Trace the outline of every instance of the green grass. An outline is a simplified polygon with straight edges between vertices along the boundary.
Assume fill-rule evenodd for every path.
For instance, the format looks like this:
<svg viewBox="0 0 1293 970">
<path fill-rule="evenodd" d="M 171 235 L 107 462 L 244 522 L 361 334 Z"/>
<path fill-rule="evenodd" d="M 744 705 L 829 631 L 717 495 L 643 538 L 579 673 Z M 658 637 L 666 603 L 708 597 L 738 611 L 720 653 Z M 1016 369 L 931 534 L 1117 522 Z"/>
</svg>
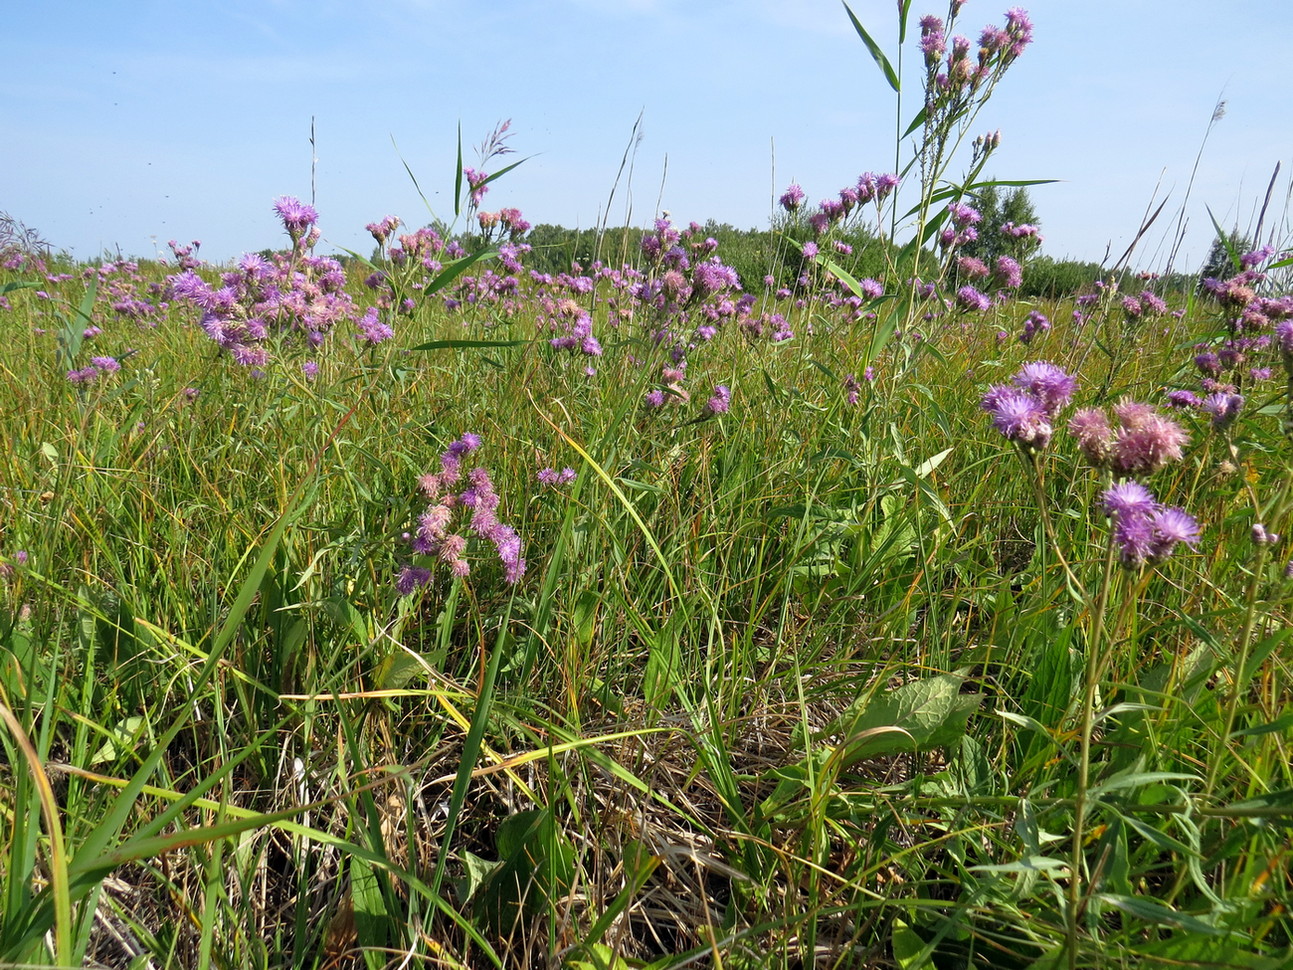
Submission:
<svg viewBox="0 0 1293 970">
<path fill-rule="evenodd" d="M 225 967 L 427 964 L 441 966 L 728 966 L 1052 967 L 1076 940 L 1076 966 L 1280 966 L 1288 955 L 1290 793 L 1287 547 L 1253 547 L 1251 523 L 1289 532 L 1289 459 L 1275 382 L 1225 438 L 1195 419 L 1185 460 L 1153 477 L 1154 492 L 1204 523 L 1202 546 L 1139 573 L 1113 569 L 1100 625 L 1093 625 L 1109 526 L 1096 508 L 1101 483 L 1062 430 L 1040 461 L 1051 544 L 1026 470 L 978 408 L 981 390 L 1039 357 L 1074 370 L 1080 406 L 1187 385 L 1191 343 L 1219 325 L 1210 307 L 1129 335 L 1113 313 L 1074 329 L 1066 307 L 1039 304 L 1057 326 L 1032 348 L 994 340 L 1028 312 L 1015 304 L 889 343 L 857 406 L 846 403 L 841 379 L 869 357 L 872 334 L 817 300 L 789 313 L 798 337 L 776 346 L 728 328 L 690 360 L 691 403 L 641 408 L 664 356 L 639 327 L 597 328 L 607 350 L 591 380 L 574 358 L 535 340 L 529 319 L 462 318 L 425 304 L 390 343 L 359 353 L 337 338 L 307 382 L 287 350 L 261 380 L 223 359 L 178 305 L 153 329 L 116 318 L 100 301 L 85 312 L 104 329 L 92 352 L 135 351 L 115 377 L 79 391 L 65 380 L 53 310 L 81 327 L 82 283 L 72 279 L 49 302 L 17 290 L 1 320 L 0 367 L 13 390 L 0 405 L 0 556 L 30 555 L 2 582 L 0 689 L 6 723 L 0 960 L 37 963 Z M 402 540 L 421 510 L 416 481 L 467 430 L 503 499 L 498 514 L 522 533 L 529 571 L 513 589 L 482 548 L 466 580 L 440 572 L 424 593 L 401 599 L 392 588 Z M 567 464 L 580 472 L 568 491 L 540 489 L 534 472 Z M 711 386 L 732 387 L 730 413 L 695 421 Z M 517 345 L 407 348 L 467 337 Z"/>
</svg>

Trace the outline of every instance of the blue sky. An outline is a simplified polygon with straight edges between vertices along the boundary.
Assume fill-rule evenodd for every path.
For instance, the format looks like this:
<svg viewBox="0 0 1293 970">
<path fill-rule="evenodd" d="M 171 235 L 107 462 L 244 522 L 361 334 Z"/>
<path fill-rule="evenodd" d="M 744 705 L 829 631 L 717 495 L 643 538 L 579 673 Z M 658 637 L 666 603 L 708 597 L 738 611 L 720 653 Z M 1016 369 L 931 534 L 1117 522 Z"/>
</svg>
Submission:
<svg viewBox="0 0 1293 970">
<path fill-rule="evenodd" d="M 500 119 L 512 118 L 514 158 L 533 157 L 493 185 L 486 206 L 518 206 L 530 221 L 588 227 L 598 222 L 640 111 L 643 119 L 630 184 L 622 180 L 608 222 L 642 225 L 661 207 L 683 221 L 713 218 L 743 227 L 766 226 L 773 198 L 794 179 L 814 202 L 853 182 L 861 171 L 893 169 L 894 100 L 836 0 L 348 0 L 263 0 L 58 2 L 12 5 L 5 15 L 6 56 L 0 84 L 0 207 L 81 258 L 118 248 L 127 255 L 150 256 L 170 238 L 203 240 L 202 256 L 217 260 L 282 243 L 270 204 L 283 193 L 310 199 L 310 122 L 315 118 L 318 206 L 325 245 L 370 250 L 364 224 L 392 212 L 415 226 L 431 219 L 403 166 L 407 161 L 438 215 L 450 217 L 457 126 L 461 123 L 466 157 Z M 1096 259 L 1125 249 L 1152 200 L 1171 199 L 1138 251 L 1137 265 L 1161 268 L 1195 157 L 1218 97 L 1228 104 L 1204 151 L 1187 212 L 1188 233 L 1178 266 L 1197 269 L 1213 237 L 1205 204 L 1225 226 L 1251 227 L 1276 162 L 1284 163 L 1266 223 L 1284 243 L 1293 139 L 1287 96 L 1287 45 L 1293 10 L 1287 0 L 1144 2 L 1136 0 L 969 0 L 958 29 L 973 38 L 1015 3 L 1028 9 L 1036 26 L 1034 44 L 1012 68 L 975 129 L 1002 129 L 1003 143 L 989 171 L 999 178 L 1059 178 L 1032 191 L 1050 256 Z M 896 45 L 895 0 L 854 0 L 850 6 L 893 57 Z M 919 14 L 945 12 L 945 2 L 917 3 L 912 7 L 910 46 Z M 915 70 L 907 76 L 905 113 L 920 103 Z"/>
</svg>

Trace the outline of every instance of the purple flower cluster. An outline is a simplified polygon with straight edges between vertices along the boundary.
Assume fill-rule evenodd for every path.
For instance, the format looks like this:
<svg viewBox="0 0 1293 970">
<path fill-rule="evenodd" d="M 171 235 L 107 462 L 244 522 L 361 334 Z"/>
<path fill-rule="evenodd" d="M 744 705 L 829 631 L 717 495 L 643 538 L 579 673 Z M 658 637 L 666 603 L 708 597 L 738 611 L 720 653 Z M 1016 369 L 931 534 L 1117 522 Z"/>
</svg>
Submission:
<svg viewBox="0 0 1293 970">
<path fill-rule="evenodd" d="M 1242 271 L 1224 280 L 1204 279 L 1204 288 L 1215 297 L 1225 316 L 1226 336 L 1218 343 L 1201 343 L 1195 346 L 1194 364 L 1200 375 L 1200 394 L 1177 389 L 1168 394 L 1174 407 L 1199 409 L 1208 415 L 1214 428 L 1221 432 L 1231 426 L 1242 410 L 1245 402 L 1243 387 L 1270 379 L 1272 372 L 1271 366 L 1264 366 L 1263 358 L 1274 349 L 1291 382 L 1293 378 L 1293 295 L 1263 296 L 1256 291 L 1266 280 L 1266 275 L 1256 268 L 1275 253 L 1269 246 L 1241 256 Z"/>
<path fill-rule="evenodd" d="M 705 413 L 712 416 L 724 414 L 729 410 L 731 398 L 730 389 L 725 385 L 720 384 L 715 387 L 713 393 L 705 405 Z"/>
<path fill-rule="evenodd" d="M 1182 460 L 1182 448 L 1189 440 L 1188 434 L 1179 424 L 1156 410 L 1152 405 L 1128 400 L 1121 402 L 1113 408 L 1119 427 L 1114 428 L 1103 410 L 1095 408 L 1079 409 L 1069 422 L 1069 431 L 1077 438 L 1079 449 L 1087 460 L 1096 468 L 1107 468 L 1120 477 L 1150 475 L 1168 464 Z"/>
<path fill-rule="evenodd" d="M 1033 309 L 1024 322 L 1023 329 L 1019 336 L 1020 342 L 1028 346 L 1038 334 L 1045 333 L 1051 329 L 1051 324 L 1047 317 L 1039 311 Z"/>
<path fill-rule="evenodd" d="M 118 372 L 121 368 L 121 364 L 116 358 L 108 356 L 96 356 L 91 358 L 89 363 L 85 368 L 69 370 L 66 375 L 67 380 L 72 384 L 83 385 L 91 384 L 101 378 Z"/>
<path fill-rule="evenodd" d="M 503 566 L 506 582 L 514 585 L 524 574 L 526 566 L 519 536 L 513 528 L 499 521 L 496 512 L 501 501 L 484 467 L 473 468 L 467 475 L 467 486 L 459 490 L 462 478 L 462 459 L 479 448 L 482 439 L 469 432 L 451 444 L 441 457 L 441 471 L 425 474 L 419 480 L 419 487 L 430 503 L 419 518 L 417 532 L 404 534 L 412 552 L 417 556 L 432 557 L 447 565 L 455 577 L 465 577 L 472 571 L 466 555 L 469 533 L 492 544 Z M 400 569 L 396 582 L 397 592 L 407 595 L 429 583 L 432 573 L 428 567 L 410 564 Z"/>
<path fill-rule="evenodd" d="M 944 249 L 950 249 L 978 239 L 976 224 L 980 222 L 982 217 L 980 212 L 972 206 L 958 201 L 950 203 L 947 208 L 948 220 L 951 224 L 943 228 L 939 235 L 939 246 Z"/>
<path fill-rule="evenodd" d="M 398 229 L 402 221 L 398 216 L 388 215 L 382 219 L 368 224 L 364 227 L 373 237 L 379 246 L 384 247 L 390 236 Z"/>
<path fill-rule="evenodd" d="M 1121 563 L 1128 568 L 1137 569 L 1148 563 L 1156 563 L 1168 558 L 1178 544 L 1183 543 L 1193 548 L 1198 544 L 1200 527 L 1196 520 L 1181 509 L 1162 506 L 1144 486 L 1134 481 L 1125 481 L 1111 487 L 1103 494 L 1103 508 L 1113 521 L 1112 538 L 1118 548 Z"/>
<path fill-rule="evenodd" d="M 1050 443 L 1054 428 L 1054 421 L 1060 409 L 1067 405 L 1076 387 L 1076 379 L 1054 364 L 1042 360 L 1024 365 L 1008 385 L 994 385 L 982 396 L 981 405 L 991 418 L 994 426 L 1009 440 L 1015 442 L 1027 455 L 1043 449 Z"/>
<path fill-rule="evenodd" d="M 294 245 L 291 253 L 276 253 L 267 259 L 254 253 L 243 256 L 234 269 L 222 273 L 216 286 L 189 269 L 167 278 L 167 296 L 189 303 L 201 311 L 199 325 L 236 363 L 255 368 L 265 367 L 270 358 L 270 346 L 277 337 L 292 334 L 310 348 L 321 346 L 331 331 L 341 322 L 356 322 L 360 341 L 373 345 L 394 335 L 389 324 L 381 322 L 377 308 L 371 308 L 359 319 L 352 299 L 345 290 L 346 278 L 343 266 L 334 259 L 313 256 L 310 251 L 318 235 L 315 209 L 287 196 L 274 204 Z"/>
<path fill-rule="evenodd" d="M 273 208 L 283 223 L 284 227 L 294 244 L 300 244 L 315 227 L 319 215 L 314 207 L 290 196 L 283 196 L 275 201 Z M 311 240 L 308 244 L 313 245 Z"/>
<path fill-rule="evenodd" d="M 548 487 L 555 488 L 564 486 L 573 483 L 577 476 L 576 470 L 566 467 L 559 471 L 551 468 L 544 468 L 539 471 L 536 476 L 539 483 Z"/>
</svg>

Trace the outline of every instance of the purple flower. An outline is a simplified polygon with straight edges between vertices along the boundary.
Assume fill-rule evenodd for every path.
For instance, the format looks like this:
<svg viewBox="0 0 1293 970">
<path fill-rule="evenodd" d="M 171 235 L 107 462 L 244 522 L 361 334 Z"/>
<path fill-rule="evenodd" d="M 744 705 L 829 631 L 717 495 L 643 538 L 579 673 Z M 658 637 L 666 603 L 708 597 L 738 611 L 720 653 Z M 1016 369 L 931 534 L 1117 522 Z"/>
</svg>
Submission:
<svg viewBox="0 0 1293 970">
<path fill-rule="evenodd" d="M 1275 343 L 1286 360 L 1286 366 L 1291 366 L 1287 362 L 1293 355 L 1293 320 L 1287 319 L 1277 324 L 1274 330 Z"/>
<path fill-rule="evenodd" d="M 1078 440 L 1079 449 L 1091 464 L 1097 467 L 1103 467 L 1108 457 L 1114 434 L 1104 410 L 1096 408 L 1085 408 L 1075 412 L 1069 423 L 1068 429 Z"/>
<path fill-rule="evenodd" d="M 537 479 L 540 483 L 549 487 L 558 487 L 570 484 L 578 476 L 574 469 L 567 467 L 559 472 L 551 468 L 541 469 L 537 474 Z"/>
<path fill-rule="evenodd" d="M 1039 450 L 1046 447 L 1053 433 L 1053 429 L 1048 414 L 1032 394 L 1018 388 L 999 385 L 991 388 L 982 398 L 981 405 L 990 416 L 995 427 L 1009 440 L 1015 442 L 1027 450 Z"/>
<path fill-rule="evenodd" d="M 1022 283 L 1022 270 L 1018 262 L 1009 256 L 1004 255 L 998 257 L 994 266 L 995 275 L 1001 287 L 1008 289 L 1017 289 Z"/>
<path fill-rule="evenodd" d="M 782 195 L 779 201 L 781 206 L 788 212 L 794 212 L 798 210 L 802 204 L 805 198 L 805 193 L 798 184 L 792 183 Z"/>
<path fill-rule="evenodd" d="M 121 366 L 118 360 L 109 356 L 99 356 L 97 357 L 92 357 L 90 361 L 91 365 L 101 372 L 108 373 L 114 373 L 120 370 Z"/>
<path fill-rule="evenodd" d="M 1244 396 L 1231 392 L 1219 391 L 1209 395 L 1201 402 L 1200 407 L 1211 415 L 1214 427 L 1219 430 L 1223 430 L 1233 422 L 1240 412 L 1244 403 Z"/>
<path fill-rule="evenodd" d="M 1022 332 L 1018 340 L 1026 345 L 1031 343 L 1036 335 L 1050 330 L 1051 324 L 1047 317 L 1039 311 L 1033 309 L 1025 320 Z"/>
<path fill-rule="evenodd" d="M 718 415 L 726 413 L 729 409 L 731 397 L 730 389 L 725 385 L 716 385 L 713 394 L 707 402 L 705 408 L 706 413 L 710 415 Z"/>
<path fill-rule="evenodd" d="M 958 289 L 956 295 L 958 304 L 966 311 L 985 311 L 991 307 L 991 299 L 973 286 L 967 284 Z"/>
<path fill-rule="evenodd" d="M 808 241 L 803 244 L 802 255 L 805 260 L 810 260 L 814 258 L 818 255 L 819 249 L 816 243 L 812 241 Z"/>
<path fill-rule="evenodd" d="M 302 371 L 307 380 L 312 380 L 316 378 L 320 366 L 314 360 L 307 360 L 301 364 Z"/>
<path fill-rule="evenodd" d="M 294 242 L 300 240 L 317 221 L 318 215 L 314 207 L 303 203 L 294 197 L 288 196 L 283 196 L 275 201 L 273 208 L 283 223 L 285 229 Z"/>
<path fill-rule="evenodd" d="M 1200 528 L 1198 522 L 1179 507 L 1158 508 L 1149 516 L 1155 537 L 1150 557 L 1157 560 L 1167 557 L 1178 543 L 1183 543 L 1193 548 L 1198 546 Z"/>
<path fill-rule="evenodd" d="M 429 584 L 431 577 L 430 569 L 406 565 L 400 569 L 395 585 L 397 592 L 401 595 L 409 595 L 416 590 Z"/>
<path fill-rule="evenodd" d="M 1120 561 L 1128 568 L 1138 568 L 1149 562 L 1158 562 L 1170 555 L 1177 544 L 1184 543 L 1192 547 L 1198 546 L 1199 524 L 1180 508 L 1160 506 L 1149 491 L 1137 482 L 1127 481 L 1114 486 L 1105 492 L 1103 503 L 1105 510 L 1113 519 L 1112 539 L 1119 548 Z"/>
<path fill-rule="evenodd" d="M 394 337 L 394 331 L 391 326 L 381 321 L 378 308 L 374 306 L 368 308 L 363 317 L 357 321 L 360 339 L 370 344 L 375 345 Z"/>
<path fill-rule="evenodd" d="M 1117 475 L 1144 475 L 1153 473 L 1167 464 L 1181 459 L 1183 446 L 1190 440 L 1184 429 L 1174 421 L 1158 412 L 1152 405 L 1125 400 L 1114 408 L 1121 425 L 1112 444 L 1110 455 L 1110 466 Z"/>
<path fill-rule="evenodd" d="M 379 245 L 384 245 L 386 241 L 402 222 L 397 216 L 389 215 L 380 220 L 369 224 L 365 227 L 375 239 Z"/>
<path fill-rule="evenodd" d="M 978 210 L 967 204 L 959 202 L 951 202 L 947 208 L 951 221 L 960 229 L 980 222 L 982 216 Z"/>
<path fill-rule="evenodd" d="M 1152 519 L 1154 512 L 1137 511 L 1115 515 L 1112 536 L 1119 549 L 1120 560 L 1123 565 L 1129 568 L 1137 568 L 1144 564 L 1153 555 L 1156 548 L 1156 537 Z"/>
<path fill-rule="evenodd" d="M 1112 516 L 1119 517 L 1137 515 L 1146 516 L 1157 507 L 1157 502 L 1151 492 L 1141 484 L 1132 479 L 1113 486 L 1104 492 L 1103 503 L 1106 512 Z"/>
<path fill-rule="evenodd" d="M 1016 386 L 1031 393 L 1048 416 L 1053 416 L 1057 411 L 1068 403 L 1076 387 L 1076 378 L 1067 374 L 1063 369 L 1047 361 L 1036 361 L 1025 364 L 1012 380 Z"/>
</svg>

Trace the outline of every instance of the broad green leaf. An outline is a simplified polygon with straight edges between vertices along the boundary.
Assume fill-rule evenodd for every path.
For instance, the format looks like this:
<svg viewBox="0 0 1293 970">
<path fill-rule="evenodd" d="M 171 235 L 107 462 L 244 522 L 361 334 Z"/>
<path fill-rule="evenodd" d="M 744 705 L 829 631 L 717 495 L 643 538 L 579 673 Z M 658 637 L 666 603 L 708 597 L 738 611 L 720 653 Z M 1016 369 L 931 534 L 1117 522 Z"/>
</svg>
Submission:
<svg viewBox="0 0 1293 970">
<path fill-rule="evenodd" d="M 845 713 L 828 732 L 845 734 L 847 739 L 841 747 L 844 765 L 889 751 L 943 747 L 964 734 L 969 716 L 981 705 L 981 694 L 960 694 L 964 679 L 950 674 L 942 674 L 935 677 L 909 683 L 894 690 L 876 694 Z"/>
<path fill-rule="evenodd" d="M 857 33 L 867 47 L 876 64 L 882 71 L 890 87 L 896 92 L 900 91 L 900 81 L 889 61 L 879 46 L 869 34 L 846 3 L 843 4 Z"/>
</svg>

